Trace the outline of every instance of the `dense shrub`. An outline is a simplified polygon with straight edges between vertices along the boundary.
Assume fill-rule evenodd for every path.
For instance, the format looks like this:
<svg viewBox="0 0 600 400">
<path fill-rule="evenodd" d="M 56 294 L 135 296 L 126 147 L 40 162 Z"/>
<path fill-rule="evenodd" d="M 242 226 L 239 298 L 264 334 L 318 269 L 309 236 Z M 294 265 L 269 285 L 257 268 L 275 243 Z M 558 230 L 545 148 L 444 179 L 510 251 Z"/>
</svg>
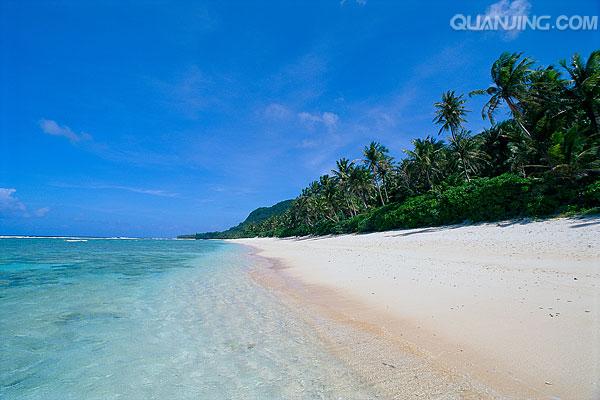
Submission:
<svg viewBox="0 0 600 400">
<path fill-rule="evenodd" d="M 497 220 L 529 216 L 546 216 L 560 212 L 579 208 L 579 191 L 576 183 L 551 181 L 531 178 L 525 178 L 510 174 L 504 174 L 493 178 L 478 178 L 458 186 L 448 187 L 443 190 L 409 198 L 402 203 L 390 204 L 340 222 L 334 225 L 328 233 L 343 233 L 379 231 L 402 228 L 412 228 L 460 223 L 466 221 L 476 222 Z M 600 207 L 600 180 L 588 186 L 584 192 L 585 202 L 588 207 Z"/>
<path fill-rule="evenodd" d="M 332 221 L 327 220 L 323 220 L 319 222 L 313 227 L 313 233 L 316 235 L 324 235 L 331 234 L 335 225 Z"/>
<path fill-rule="evenodd" d="M 353 217 L 351 225 L 355 225 L 357 231 L 361 232 L 386 230 L 400 228 L 412 228 L 457 223 L 467 220 L 474 221 L 485 221 L 516 217 L 527 214 L 529 194 L 533 185 L 532 180 L 509 174 L 505 174 L 494 178 L 478 178 L 462 185 L 448 188 L 437 193 L 431 193 L 410 198 L 402 203 L 389 205 L 374 210 L 362 216 Z"/>
<path fill-rule="evenodd" d="M 585 204 L 587 207 L 600 207 L 600 179 L 595 182 L 587 186 L 585 190 L 583 195 Z"/>
<path fill-rule="evenodd" d="M 381 227 L 385 224 L 385 220 L 389 214 L 399 206 L 399 204 L 391 204 L 372 210 L 364 215 L 358 222 L 357 227 L 357 232 L 366 232 L 382 230 Z"/>
<path fill-rule="evenodd" d="M 467 220 L 475 222 L 517 217 L 525 213 L 528 198 L 534 183 L 529 179 L 510 174 L 504 174 L 493 178 L 478 178 L 459 186 L 449 188 L 439 195 L 440 201 L 440 222 L 444 224 L 458 223 Z"/>
<path fill-rule="evenodd" d="M 359 232 L 359 228 L 363 223 L 364 220 L 368 218 L 369 213 L 363 213 L 342 221 L 338 222 L 333 233 L 348 233 Z"/>
<path fill-rule="evenodd" d="M 434 194 L 427 194 L 410 198 L 399 206 L 388 215 L 379 217 L 377 220 L 379 223 L 376 230 L 385 230 L 397 228 L 413 228 L 421 226 L 433 226 L 441 224 L 440 215 L 440 208 L 439 199 Z"/>
</svg>

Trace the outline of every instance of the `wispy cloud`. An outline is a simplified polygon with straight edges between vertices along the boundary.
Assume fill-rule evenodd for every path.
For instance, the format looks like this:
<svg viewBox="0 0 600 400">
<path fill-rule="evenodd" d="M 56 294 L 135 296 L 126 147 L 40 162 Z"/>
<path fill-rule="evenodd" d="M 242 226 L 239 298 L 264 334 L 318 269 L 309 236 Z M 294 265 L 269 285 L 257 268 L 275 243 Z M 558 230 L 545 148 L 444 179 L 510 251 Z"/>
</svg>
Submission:
<svg viewBox="0 0 600 400">
<path fill-rule="evenodd" d="M 50 208 L 48 207 L 43 207 L 36 210 L 35 210 L 34 214 L 38 217 L 42 217 L 46 215 L 50 210 Z"/>
<path fill-rule="evenodd" d="M 263 110 L 263 114 L 266 119 L 271 120 L 285 120 L 289 118 L 292 114 L 291 110 L 283 104 L 277 103 L 271 103 Z"/>
<path fill-rule="evenodd" d="M 354 0 L 354 1 L 357 5 L 362 6 L 366 5 L 367 1 L 368 0 Z M 347 0 L 340 0 L 340 5 L 344 6 L 347 2 Z"/>
<path fill-rule="evenodd" d="M 293 121 L 302 123 L 305 126 L 309 126 L 313 127 L 317 125 L 323 126 L 330 129 L 335 128 L 340 120 L 340 118 L 338 114 L 331 111 L 320 112 L 322 111 L 313 112 L 301 111 L 291 105 L 285 105 L 279 102 L 275 102 L 267 105 L 261 112 L 262 116 L 268 122 L 288 122 Z"/>
<path fill-rule="evenodd" d="M 73 142 L 78 142 L 88 140 L 92 140 L 92 136 L 84 132 L 79 133 L 75 133 L 71 128 L 65 125 L 59 125 L 56 121 L 48 119 L 42 119 L 39 121 L 39 125 L 43 132 L 49 135 L 56 136 L 64 137 Z"/>
<path fill-rule="evenodd" d="M 26 212 L 26 207 L 20 200 L 14 196 L 16 189 L 12 188 L 0 188 L 0 213 L 5 213 Z"/>
<path fill-rule="evenodd" d="M 85 189 L 92 190 L 116 190 L 148 195 L 152 196 L 167 197 L 177 197 L 180 195 L 178 193 L 157 189 L 153 189 L 136 187 L 123 185 L 105 184 L 93 184 L 85 185 L 62 183 L 53 183 L 52 186 L 63 188 Z"/>
<path fill-rule="evenodd" d="M 339 120 L 340 119 L 338 115 L 332 112 L 314 113 L 302 112 L 297 115 L 302 122 L 310 124 L 321 124 L 327 128 L 331 129 L 335 128 Z"/>
<path fill-rule="evenodd" d="M 192 120 L 199 118 L 204 113 L 208 113 L 227 108 L 229 99 L 236 94 L 236 84 L 234 79 L 226 74 L 222 75 L 210 74 L 201 69 L 196 65 L 190 65 L 181 72 L 167 79 L 150 79 L 150 83 L 158 90 L 159 96 L 168 108 Z"/>
<path fill-rule="evenodd" d="M 98 186 L 93 189 L 106 189 L 119 190 L 148 195 L 154 196 L 165 197 L 178 197 L 177 193 L 170 192 L 162 190 L 154 189 L 149 189 L 134 187 L 114 185 L 108 185 L 104 186 Z"/>
<path fill-rule="evenodd" d="M 319 47 L 314 49 L 306 53 L 289 63 L 285 65 L 275 74 L 270 76 L 264 81 L 263 86 L 268 88 L 270 93 L 285 99 L 298 105 L 317 98 L 322 95 L 326 88 L 329 66 L 329 61 L 328 46 L 322 43 Z"/>
<path fill-rule="evenodd" d="M 433 109 L 431 105 L 436 99 L 427 99 L 428 94 L 423 87 L 423 82 L 430 82 L 439 79 L 439 70 L 455 73 L 465 69 L 468 65 L 468 59 L 461 55 L 465 53 L 464 44 L 457 44 L 452 46 L 446 47 L 427 58 L 426 62 L 417 63 L 413 66 L 411 74 L 407 74 L 407 79 L 389 94 L 349 105 L 347 121 L 339 128 L 344 131 L 344 136 L 353 136 L 369 140 L 374 134 L 380 140 L 384 140 L 388 145 L 394 146 L 395 141 L 399 143 L 405 141 L 407 136 L 412 137 L 428 133 L 421 131 L 404 131 L 414 126 L 420 126 L 422 122 L 429 122 L 433 117 Z"/>
<path fill-rule="evenodd" d="M 527 0 L 501 0 L 490 5 L 486 11 L 484 18 L 489 18 L 493 19 L 500 18 L 511 18 L 519 16 L 528 16 L 531 8 L 531 3 Z M 503 31 L 506 38 L 509 39 L 515 39 L 522 30 L 515 29 Z"/>
<path fill-rule="evenodd" d="M 188 116 L 195 116 L 198 112 L 207 107 L 210 101 L 204 94 L 211 83 L 210 79 L 196 66 L 193 66 L 175 81 L 162 84 L 163 88 L 176 108 Z"/>
<path fill-rule="evenodd" d="M 39 125 L 43 133 L 54 136 L 67 138 L 73 144 L 77 143 L 79 148 L 89 152 L 107 160 L 137 165 L 177 165 L 182 162 L 177 155 L 154 151 L 148 149 L 144 149 L 139 142 L 131 142 L 126 140 L 116 144 L 115 143 L 107 144 L 96 140 L 89 134 L 85 132 L 78 133 L 74 131 L 68 126 L 60 124 L 54 120 L 46 119 L 40 119 Z"/>
<path fill-rule="evenodd" d="M 9 216 L 30 217 L 27 206 L 15 196 L 16 189 L 12 188 L 0 188 L 0 216 Z M 38 217 L 43 217 L 51 210 L 47 206 L 34 211 L 33 214 Z"/>
<path fill-rule="evenodd" d="M 208 186 L 208 190 L 213 192 L 220 193 L 226 193 L 230 195 L 238 196 L 252 194 L 257 193 L 257 190 L 250 188 L 237 186 L 228 185 L 216 184 Z"/>
<path fill-rule="evenodd" d="M 269 140 L 277 143 L 285 155 L 293 153 L 301 160 L 301 164 L 315 173 L 328 172 L 337 156 L 359 153 L 363 146 L 373 139 L 387 144 L 395 154 L 408 145 L 411 138 L 427 134 L 433 117 L 433 104 L 438 98 L 432 98 L 424 84 L 435 87 L 446 87 L 439 70 L 460 74 L 467 69 L 468 59 L 464 57 L 465 45 L 461 43 L 439 49 L 432 53 L 425 62 L 416 62 L 397 87 L 390 87 L 389 92 L 359 100 L 350 98 L 344 98 L 344 93 L 336 93 L 337 97 L 322 96 L 321 106 L 315 107 L 316 101 L 280 94 L 273 102 L 265 104 L 255 114 L 259 119 L 258 124 L 264 132 L 270 132 Z M 297 62 L 293 69 L 298 72 L 306 70 L 300 66 L 327 66 L 316 62 L 315 56 L 306 56 L 301 60 L 315 60 L 314 62 Z M 294 87 L 302 93 L 302 86 Z"/>
</svg>

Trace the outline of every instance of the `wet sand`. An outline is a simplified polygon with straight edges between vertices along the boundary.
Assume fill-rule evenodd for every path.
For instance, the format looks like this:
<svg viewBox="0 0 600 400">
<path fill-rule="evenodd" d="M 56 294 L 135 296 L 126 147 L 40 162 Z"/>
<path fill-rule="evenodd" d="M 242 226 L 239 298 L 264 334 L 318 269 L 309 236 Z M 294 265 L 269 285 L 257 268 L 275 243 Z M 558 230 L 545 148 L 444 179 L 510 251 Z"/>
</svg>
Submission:
<svg viewBox="0 0 600 400">
<path fill-rule="evenodd" d="M 275 290 L 313 324 L 335 353 L 364 377 L 366 384 L 376 387 L 387 398 L 528 398 L 599 399 L 600 354 L 600 218 L 587 218 L 445 227 L 319 238 L 269 239 L 247 239 L 235 241 L 255 248 L 258 256 L 269 260 L 252 272 L 256 279 Z"/>
</svg>

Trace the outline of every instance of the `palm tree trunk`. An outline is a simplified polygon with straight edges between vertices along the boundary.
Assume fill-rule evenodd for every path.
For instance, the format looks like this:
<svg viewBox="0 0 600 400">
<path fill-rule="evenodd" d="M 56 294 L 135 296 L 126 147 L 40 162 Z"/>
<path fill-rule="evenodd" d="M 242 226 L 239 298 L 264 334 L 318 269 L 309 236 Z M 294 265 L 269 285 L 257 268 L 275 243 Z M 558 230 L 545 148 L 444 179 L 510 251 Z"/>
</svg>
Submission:
<svg viewBox="0 0 600 400">
<path fill-rule="evenodd" d="M 593 105 L 590 101 L 586 101 L 585 103 L 586 113 L 588 116 L 590 120 L 594 134 L 600 134 L 600 116 L 594 109 Z"/>
<path fill-rule="evenodd" d="M 332 222 L 336 222 L 336 220 L 330 215 L 325 214 L 325 218 L 326 218 Z"/>
<path fill-rule="evenodd" d="M 386 205 L 385 204 L 384 198 L 383 198 L 381 189 L 380 185 L 377 185 L 377 188 L 381 202 L 382 206 Z"/>
<path fill-rule="evenodd" d="M 381 202 L 382 206 L 386 205 L 382 195 L 381 188 L 377 181 L 377 173 L 375 167 L 373 167 L 372 166 L 371 171 L 373 175 L 373 182 L 375 186 L 377 189 Z"/>
<path fill-rule="evenodd" d="M 426 174 L 427 182 L 429 186 L 428 190 L 429 189 L 431 189 L 433 185 L 432 184 L 430 176 L 429 169 L 426 169 Z"/>
<path fill-rule="evenodd" d="M 355 202 L 353 201 L 350 202 L 351 206 L 352 216 L 356 216 L 358 213 L 358 208 Z M 352 193 L 349 194 L 352 196 Z M 355 198 L 351 199 L 354 200 L 354 199 Z"/>
<path fill-rule="evenodd" d="M 386 202 L 389 202 L 389 198 L 386 185 L 385 176 L 386 175 L 382 175 L 382 185 L 384 190 L 385 198 Z"/>
<path fill-rule="evenodd" d="M 346 201 L 346 205 L 349 211 L 351 216 L 355 215 L 353 214 L 353 210 L 348 197 L 346 197 L 345 200 Z M 348 195 L 349 195 L 349 193 L 345 193 Z"/>
<path fill-rule="evenodd" d="M 465 175 L 467 182 L 470 182 L 471 179 L 470 178 L 466 164 L 463 156 L 461 156 L 461 161 Z"/>
<path fill-rule="evenodd" d="M 363 203 L 364 209 L 366 210 L 368 209 L 368 205 L 367 202 L 366 197 L 363 192 L 363 194 L 360 197 Z"/>
<path fill-rule="evenodd" d="M 511 111 L 515 120 L 520 127 L 526 134 L 527 136 L 531 137 L 531 134 L 526 128 L 521 121 L 522 116 L 520 111 L 518 110 L 516 106 L 509 97 L 506 97 L 505 100 Z"/>
</svg>

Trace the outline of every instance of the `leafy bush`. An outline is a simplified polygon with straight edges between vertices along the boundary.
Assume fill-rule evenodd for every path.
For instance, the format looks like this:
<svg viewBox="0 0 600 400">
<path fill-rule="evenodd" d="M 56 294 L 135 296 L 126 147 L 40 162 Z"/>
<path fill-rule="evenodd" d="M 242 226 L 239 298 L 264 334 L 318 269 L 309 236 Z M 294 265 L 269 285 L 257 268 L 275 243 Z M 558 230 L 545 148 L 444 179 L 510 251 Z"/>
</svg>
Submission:
<svg viewBox="0 0 600 400">
<path fill-rule="evenodd" d="M 337 223 L 334 227 L 332 233 L 336 234 L 340 234 L 349 233 L 359 232 L 359 227 L 368 216 L 368 213 L 364 213 L 355 216 L 348 219 L 343 220 Z"/>
<path fill-rule="evenodd" d="M 591 207 L 600 207 L 600 179 L 595 182 L 587 186 L 585 190 L 583 195 L 586 206 Z"/>
<path fill-rule="evenodd" d="M 377 208 L 365 214 L 363 218 L 358 221 L 357 228 L 358 232 L 364 232 L 377 231 L 382 230 L 381 227 L 385 225 L 386 221 L 389 217 L 390 213 L 394 211 L 399 205 L 397 204 L 390 204 L 385 206 Z"/>
<path fill-rule="evenodd" d="M 475 179 L 460 186 L 452 187 L 440 194 L 440 222 L 445 224 L 458 223 L 467 220 L 475 222 L 517 217 L 524 214 L 526 208 L 528 195 L 534 182 L 529 179 L 510 174 L 504 174 L 493 178 L 481 178 Z"/>
<path fill-rule="evenodd" d="M 370 212 L 361 220 L 359 216 L 352 218 L 359 221 L 357 227 L 359 232 L 378 231 L 401 228 L 411 228 L 458 223 L 468 220 L 473 222 L 495 220 L 515 217 L 526 214 L 529 195 L 533 181 L 510 174 L 505 174 L 494 178 L 478 178 L 459 186 L 447 188 L 438 193 L 431 193 L 410 198 L 403 203 L 390 205 L 376 209 Z"/>
<path fill-rule="evenodd" d="M 333 230 L 335 224 L 331 221 L 327 220 L 321 220 L 313 227 L 313 231 L 312 233 L 316 235 L 324 235 L 331 234 Z"/>
<path fill-rule="evenodd" d="M 427 194 L 410 198 L 386 215 L 377 216 L 376 220 L 376 230 L 386 230 L 400 228 L 412 228 L 425 225 L 434 226 L 439 224 L 439 202 L 436 196 L 431 194 Z"/>
</svg>

